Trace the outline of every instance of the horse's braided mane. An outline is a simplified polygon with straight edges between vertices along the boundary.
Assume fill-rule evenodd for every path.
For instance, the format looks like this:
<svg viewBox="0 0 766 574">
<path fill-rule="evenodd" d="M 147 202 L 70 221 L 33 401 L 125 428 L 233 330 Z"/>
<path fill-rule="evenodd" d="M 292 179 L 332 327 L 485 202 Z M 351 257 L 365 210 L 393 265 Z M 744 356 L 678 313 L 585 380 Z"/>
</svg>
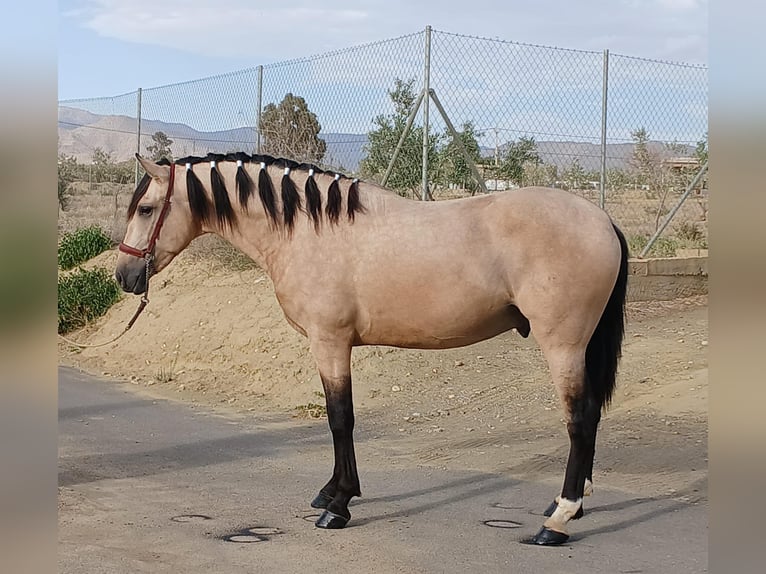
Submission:
<svg viewBox="0 0 766 574">
<path fill-rule="evenodd" d="M 339 176 L 332 181 L 328 193 L 326 216 L 332 224 L 338 224 L 341 198 L 339 182 L 351 179 L 344 174 L 323 169 L 316 165 L 263 154 L 251 154 L 237 152 L 224 154 L 209 153 L 205 156 L 189 156 L 173 161 L 177 165 L 181 166 L 212 162 L 242 162 L 242 166 L 238 167 L 235 182 L 237 190 L 236 196 L 243 210 L 247 212 L 249 199 L 254 193 L 255 183 L 243 166 L 249 163 L 263 164 L 267 167 L 272 165 L 304 172 L 313 171 L 313 176 L 307 178 L 304 194 L 307 208 L 302 207 L 301 196 L 288 174 L 283 175 L 280 185 L 281 193 L 278 199 L 271 177 L 262 169 L 258 177 L 258 195 L 266 215 L 275 227 L 292 230 L 299 211 L 304 211 L 312 221 L 317 232 L 322 219 L 321 198 L 314 177 L 323 174 L 331 174 Z M 223 180 L 216 169 L 211 169 L 211 181 L 209 186 L 213 200 L 206 194 L 205 187 L 193 170 L 188 170 L 186 176 L 187 192 L 193 216 L 197 221 L 209 224 L 214 217 L 220 227 L 233 227 L 237 225 L 235 212 L 231 206 Z M 357 213 L 364 213 L 365 209 L 359 198 L 357 180 L 353 180 L 346 191 L 347 200 L 346 215 L 352 223 Z M 135 190 L 128 209 L 128 220 L 134 215 L 140 200 L 147 191 L 151 178 L 145 174 Z M 170 161 L 163 157 L 157 163 L 161 165 L 170 165 Z"/>
</svg>

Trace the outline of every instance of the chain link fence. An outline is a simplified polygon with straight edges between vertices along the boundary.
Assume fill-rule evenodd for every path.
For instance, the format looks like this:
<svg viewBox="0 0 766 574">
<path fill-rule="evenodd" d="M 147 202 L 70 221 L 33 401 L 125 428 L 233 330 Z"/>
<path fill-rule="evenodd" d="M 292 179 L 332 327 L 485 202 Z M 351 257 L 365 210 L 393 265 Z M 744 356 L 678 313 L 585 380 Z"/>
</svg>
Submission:
<svg viewBox="0 0 766 574">
<path fill-rule="evenodd" d="M 560 186 L 602 205 L 626 232 L 637 254 L 685 195 L 696 174 L 707 164 L 707 67 L 657 61 L 612 54 L 539 46 L 427 30 L 423 32 L 324 54 L 111 97 L 59 102 L 59 153 L 85 164 L 123 161 L 126 167 L 112 178 L 114 185 L 126 185 L 133 154 L 183 156 L 244 150 L 292 157 L 386 183 L 406 196 L 439 199 L 529 185 Z M 707 179 L 697 178 L 699 182 L 675 215 L 657 254 L 669 254 L 678 247 L 707 247 Z M 117 210 L 123 201 L 115 190 L 113 205 Z M 452 125 L 462 146 L 453 142 Z M 400 150 L 392 166 L 390 161 L 398 145 Z"/>
</svg>

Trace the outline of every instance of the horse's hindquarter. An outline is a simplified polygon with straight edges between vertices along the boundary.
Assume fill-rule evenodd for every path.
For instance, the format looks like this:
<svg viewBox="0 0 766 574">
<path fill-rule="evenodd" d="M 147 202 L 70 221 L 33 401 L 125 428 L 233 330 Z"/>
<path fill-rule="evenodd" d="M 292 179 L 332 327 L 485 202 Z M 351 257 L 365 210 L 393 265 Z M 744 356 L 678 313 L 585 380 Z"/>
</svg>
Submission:
<svg viewBox="0 0 766 574">
<path fill-rule="evenodd" d="M 614 286 L 620 266 L 621 250 L 618 239 L 609 216 L 594 204 L 568 192 L 546 188 L 528 188 L 511 192 L 508 197 L 508 212 L 512 212 L 516 229 L 509 230 L 516 254 L 507 280 L 512 283 L 515 302 L 529 320 L 538 342 L 554 333 L 556 344 L 579 346 L 584 348 L 601 316 Z"/>
</svg>

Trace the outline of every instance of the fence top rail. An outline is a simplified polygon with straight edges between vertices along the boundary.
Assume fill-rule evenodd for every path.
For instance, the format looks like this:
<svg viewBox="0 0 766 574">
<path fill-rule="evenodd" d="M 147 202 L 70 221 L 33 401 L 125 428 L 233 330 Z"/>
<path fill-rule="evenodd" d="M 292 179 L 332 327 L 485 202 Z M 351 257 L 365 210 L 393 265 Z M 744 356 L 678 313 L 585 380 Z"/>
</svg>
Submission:
<svg viewBox="0 0 766 574">
<path fill-rule="evenodd" d="M 603 51 L 586 50 L 546 45 L 542 44 L 528 43 L 496 38 L 492 38 L 476 35 L 470 35 L 455 33 L 434 29 L 433 32 L 442 35 L 470 39 L 480 40 L 526 47 L 552 50 L 564 52 L 578 53 L 596 55 L 601 55 Z M 610 56 L 640 61 L 690 68 L 704 70 L 708 70 L 708 66 L 704 64 L 700 64 L 642 57 L 636 56 L 632 56 L 610 51 Z"/>
<path fill-rule="evenodd" d="M 699 64 L 667 60 L 657 59 L 653 59 L 642 57 L 626 55 L 613 52 L 610 52 L 610 58 L 613 57 L 650 63 L 654 63 L 674 66 L 707 71 L 708 70 L 708 66 L 704 64 Z"/>
<path fill-rule="evenodd" d="M 116 99 L 125 97 L 130 96 L 137 95 L 138 90 L 135 90 L 112 96 L 100 96 L 84 98 L 76 98 L 61 100 L 57 101 L 59 105 L 64 105 L 84 103 L 91 102 L 99 100 L 112 99 Z"/>
<path fill-rule="evenodd" d="M 301 57 L 262 65 L 264 69 L 271 69 L 310 62 L 360 50 L 383 45 L 393 43 L 405 39 L 413 38 L 422 35 L 423 31 L 416 32 L 395 37 L 356 45 L 338 49 L 309 56 Z"/>
<path fill-rule="evenodd" d="M 554 46 L 514 41 L 496 38 L 490 38 L 477 35 L 471 35 L 455 33 L 434 29 L 432 32 L 436 34 L 461 38 L 486 41 L 525 47 L 552 50 L 564 52 L 577 53 L 595 55 L 601 55 L 602 51 L 587 50 L 570 48 L 565 48 Z"/>
</svg>

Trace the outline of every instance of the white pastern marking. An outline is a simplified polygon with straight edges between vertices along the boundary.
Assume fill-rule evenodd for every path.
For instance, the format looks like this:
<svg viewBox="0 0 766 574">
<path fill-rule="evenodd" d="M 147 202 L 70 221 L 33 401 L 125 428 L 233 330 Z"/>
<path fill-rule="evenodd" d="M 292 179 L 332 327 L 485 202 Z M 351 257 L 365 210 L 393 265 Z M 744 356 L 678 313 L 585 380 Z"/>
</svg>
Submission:
<svg viewBox="0 0 766 574">
<path fill-rule="evenodd" d="M 566 533 L 565 525 L 574 515 L 578 511 L 582 504 L 582 498 L 572 501 L 562 497 L 558 498 L 557 507 L 552 516 L 545 521 L 544 526 L 555 531 Z"/>
<path fill-rule="evenodd" d="M 591 480 L 586 478 L 584 486 L 583 496 L 591 496 L 593 493 L 594 487 L 593 489 L 593 484 Z"/>
</svg>

